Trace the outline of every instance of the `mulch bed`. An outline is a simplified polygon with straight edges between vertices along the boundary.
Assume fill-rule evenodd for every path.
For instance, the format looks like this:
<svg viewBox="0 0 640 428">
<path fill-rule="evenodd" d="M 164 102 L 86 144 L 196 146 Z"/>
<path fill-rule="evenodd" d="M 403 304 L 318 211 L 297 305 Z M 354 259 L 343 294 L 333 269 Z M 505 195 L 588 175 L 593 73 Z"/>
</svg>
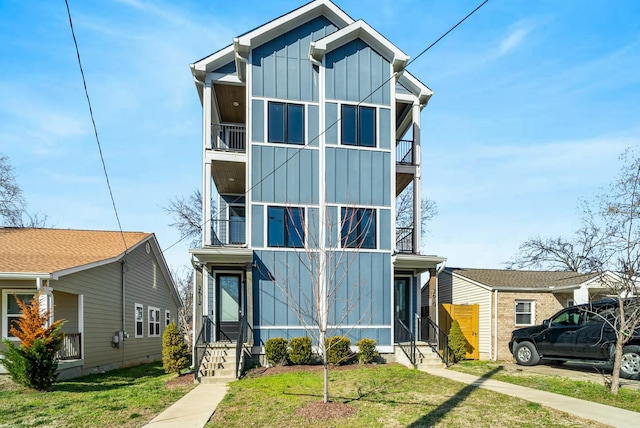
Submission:
<svg viewBox="0 0 640 428">
<path fill-rule="evenodd" d="M 180 388 L 187 385 L 194 385 L 194 377 L 193 373 L 187 373 L 170 379 L 165 382 L 165 385 L 171 390 Z"/>
<path fill-rule="evenodd" d="M 324 420 L 348 417 L 356 414 L 357 410 L 353 407 L 347 404 L 336 402 L 330 402 L 326 403 L 320 402 L 312 402 L 296 410 L 296 415 L 312 420 Z"/>
</svg>

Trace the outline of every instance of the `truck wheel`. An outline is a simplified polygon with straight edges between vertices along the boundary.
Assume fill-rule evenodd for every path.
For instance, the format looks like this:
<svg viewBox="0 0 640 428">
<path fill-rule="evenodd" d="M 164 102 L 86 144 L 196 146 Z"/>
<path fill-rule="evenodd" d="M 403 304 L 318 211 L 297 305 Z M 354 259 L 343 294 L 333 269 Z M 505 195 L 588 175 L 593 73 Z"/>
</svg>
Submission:
<svg viewBox="0 0 640 428">
<path fill-rule="evenodd" d="M 519 365 L 527 366 L 531 366 L 535 365 L 540 361 L 540 357 L 534 345 L 530 342 L 525 341 L 517 344 L 514 349 L 514 354 L 516 361 Z"/>
<path fill-rule="evenodd" d="M 621 364 L 620 371 L 620 376 L 625 379 L 640 380 L 640 346 L 632 345 L 623 347 L 623 351 Z"/>
</svg>

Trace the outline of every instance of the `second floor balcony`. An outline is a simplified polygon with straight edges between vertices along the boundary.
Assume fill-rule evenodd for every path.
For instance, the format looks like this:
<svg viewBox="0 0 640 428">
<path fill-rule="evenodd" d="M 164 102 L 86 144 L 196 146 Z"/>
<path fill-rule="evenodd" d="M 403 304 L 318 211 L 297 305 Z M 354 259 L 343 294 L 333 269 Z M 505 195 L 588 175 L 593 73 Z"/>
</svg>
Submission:
<svg viewBox="0 0 640 428">
<path fill-rule="evenodd" d="M 246 133 L 244 124 L 211 124 L 211 145 L 210 149 L 216 150 L 236 152 L 244 153 L 246 150 Z"/>
<path fill-rule="evenodd" d="M 211 241 L 210 245 L 219 247 L 220 246 L 243 246 L 246 242 L 246 222 L 244 217 L 236 217 L 230 220 L 221 220 L 215 219 L 211 221 Z"/>
</svg>

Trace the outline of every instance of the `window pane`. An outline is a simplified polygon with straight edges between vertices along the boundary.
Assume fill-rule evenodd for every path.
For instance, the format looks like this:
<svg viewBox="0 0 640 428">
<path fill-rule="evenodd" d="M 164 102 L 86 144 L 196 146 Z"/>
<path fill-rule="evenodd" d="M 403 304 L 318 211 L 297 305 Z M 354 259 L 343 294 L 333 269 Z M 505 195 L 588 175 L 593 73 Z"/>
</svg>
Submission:
<svg viewBox="0 0 640 428">
<path fill-rule="evenodd" d="M 516 302 L 516 312 L 519 313 L 530 313 L 531 311 L 531 302 Z"/>
<path fill-rule="evenodd" d="M 295 144 L 304 144 L 304 108 L 302 105 L 294 104 L 287 104 L 288 111 L 287 120 L 287 142 Z"/>
<path fill-rule="evenodd" d="M 269 102 L 268 111 L 268 142 L 285 142 L 284 135 L 284 131 L 285 129 L 284 124 L 285 112 L 283 103 Z"/>
<path fill-rule="evenodd" d="M 7 294 L 7 314 L 21 314 L 21 311 L 19 307 L 17 302 L 16 297 L 26 304 L 29 304 L 33 298 L 33 294 L 16 294 L 15 298 L 13 294 Z"/>
<path fill-rule="evenodd" d="M 284 208 L 280 207 L 268 207 L 268 246 L 273 247 L 281 247 L 285 246 L 285 238 L 284 240 L 285 233 L 284 212 Z"/>
<path fill-rule="evenodd" d="M 516 324 L 531 324 L 530 319 L 531 321 L 531 315 L 529 314 L 516 314 Z"/>
<path fill-rule="evenodd" d="M 362 146 L 374 147 L 376 145 L 375 136 L 375 109 L 371 107 L 360 107 L 359 114 L 359 144 Z"/>
<path fill-rule="evenodd" d="M 143 334 L 143 326 L 142 322 L 138 322 L 137 324 L 136 322 L 136 335 L 138 336 L 142 336 Z"/>
<path fill-rule="evenodd" d="M 359 227 L 360 233 L 360 237 L 362 244 L 362 248 L 376 248 L 376 234 L 375 215 L 374 211 L 370 209 L 361 210 L 360 222 Z"/>
<path fill-rule="evenodd" d="M 357 246 L 357 225 L 358 221 L 355 209 L 346 208 L 342 208 L 341 217 L 342 225 L 341 236 L 342 242 L 342 246 L 348 248 Z"/>
<path fill-rule="evenodd" d="M 303 210 L 300 208 L 287 209 L 287 247 L 300 248 L 304 246 L 304 219 Z"/>
<path fill-rule="evenodd" d="M 348 105 L 342 105 L 341 127 L 342 139 L 342 144 L 349 145 L 357 145 L 356 123 L 357 125 L 356 107 Z"/>
</svg>

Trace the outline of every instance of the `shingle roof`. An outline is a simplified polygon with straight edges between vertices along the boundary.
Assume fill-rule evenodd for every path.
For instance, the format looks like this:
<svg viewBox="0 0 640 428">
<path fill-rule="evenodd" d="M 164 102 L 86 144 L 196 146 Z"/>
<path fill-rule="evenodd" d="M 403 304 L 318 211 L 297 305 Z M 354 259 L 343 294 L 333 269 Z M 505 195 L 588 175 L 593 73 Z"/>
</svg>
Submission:
<svg viewBox="0 0 640 428">
<path fill-rule="evenodd" d="M 539 289 L 546 288 L 550 289 L 564 287 L 577 286 L 597 276 L 597 273 L 592 273 L 582 274 L 574 272 L 558 271 L 535 271 L 513 270 L 483 269 L 451 268 L 446 268 L 447 271 L 493 288 L 524 288 Z"/>
<path fill-rule="evenodd" d="M 51 273 L 113 258 L 122 254 L 125 250 L 122 234 L 118 231 L 105 231 L 31 228 L 0 228 L 0 272 L 11 273 Z M 124 232 L 124 240 L 128 249 L 148 237 L 151 233 L 137 232 Z"/>
</svg>

